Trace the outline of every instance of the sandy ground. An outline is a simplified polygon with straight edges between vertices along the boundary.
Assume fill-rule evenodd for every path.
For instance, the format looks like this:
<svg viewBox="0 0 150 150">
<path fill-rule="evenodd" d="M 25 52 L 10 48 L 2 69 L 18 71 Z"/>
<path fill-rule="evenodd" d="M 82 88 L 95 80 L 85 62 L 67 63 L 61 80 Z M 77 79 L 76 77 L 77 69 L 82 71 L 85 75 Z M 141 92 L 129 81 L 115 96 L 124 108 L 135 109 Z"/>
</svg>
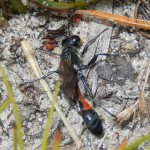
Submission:
<svg viewBox="0 0 150 150">
<path fill-rule="evenodd" d="M 109 26 L 95 22 L 84 20 L 77 26 L 71 27 L 72 34 L 76 34 L 80 36 L 83 42 L 83 45 L 79 51 L 79 55 L 80 55 L 85 44 L 94 37 L 101 31 L 107 27 L 110 29 L 99 37 L 95 43 L 90 48 L 84 58 L 81 58 L 85 65 L 95 53 L 119 53 L 119 56 L 110 56 L 112 57 L 101 56 L 98 58 L 97 65 L 92 69 L 83 71 L 92 90 L 98 102 L 101 102 L 112 113 L 116 115 L 122 110 L 124 106 L 128 107 L 135 103 L 139 95 L 143 82 L 150 55 L 150 40 L 144 37 L 135 30 L 130 28 L 126 28 L 121 26 Z M 28 14 L 16 16 L 9 21 L 7 27 L 0 29 L 0 60 L 3 65 L 7 69 L 7 73 L 13 89 L 14 95 L 21 113 L 25 145 L 26 149 L 36 149 L 40 145 L 44 126 L 46 121 L 47 114 L 50 104 L 50 102 L 46 94 L 39 83 L 37 82 L 31 85 L 19 86 L 25 81 L 33 80 L 34 75 L 23 53 L 20 43 L 23 39 L 28 40 L 35 52 L 36 58 L 44 75 L 45 74 L 58 68 L 60 59 L 59 55 L 54 54 L 62 49 L 61 44 L 62 38 L 58 38 L 58 43 L 57 51 L 49 52 L 43 46 L 44 37 L 46 36 L 46 30 L 42 27 L 38 26 L 45 23 L 45 18 L 41 16 L 36 16 L 36 13 L 26 13 Z M 113 117 L 108 114 L 99 107 L 94 108 L 101 118 L 103 123 L 104 131 L 107 135 L 102 145 L 102 150 L 112 150 L 116 149 L 120 142 L 129 134 L 130 130 L 133 125 L 132 121 L 123 127 L 117 126 L 110 128 L 114 122 Z M 102 142 L 103 137 L 98 138 L 93 135 L 87 130 L 81 135 L 80 135 L 83 128 L 82 123 L 82 119 L 74 109 L 71 109 L 67 117 L 70 123 L 76 132 L 81 137 L 82 143 L 82 149 L 93 150 L 98 149 L 99 144 Z M 12 126 L 14 119 L 11 105 L 4 112 L 0 114 L 0 149 L 5 150 L 12 149 Z M 133 12 L 136 4 L 129 2 L 125 4 L 115 5 L 113 6 L 111 1 L 106 3 L 102 1 L 93 9 L 103 10 L 109 12 L 133 17 Z M 150 131 L 150 127 L 147 119 L 145 119 L 141 128 L 139 121 L 130 140 L 132 140 L 147 133 Z M 62 126 L 61 130 L 62 134 L 61 144 L 63 149 L 77 149 L 74 143 L 67 146 L 63 144 L 70 142 L 71 138 L 66 128 Z M 61 20 L 50 18 L 50 22 L 46 28 L 51 29 L 58 29 L 61 25 L 66 24 L 67 20 Z M 63 112 L 68 108 L 69 104 L 60 91 L 58 98 L 58 102 Z M 1 79 L 0 80 L 0 99 L 2 99 L 0 103 L 4 102 L 7 96 L 7 91 Z M 53 91 L 56 81 L 60 77 L 53 73 L 49 78 L 46 79 L 52 91 Z M 59 119 L 56 111 L 54 113 L 52 128 L 52 133 L 55 128 Z M 150 101 L 149 80 L 145 92 L 145 96 L 149 104 Z M 88 95 L 84 93 L 85 99 L 89 99 Z M 144 145 L 138 149 L 143 150 L 146 146 Z M 150 147 L 150 142 L 145 145 Z M 52 141 L 52 136 L 50 141 Z"/>
</svg>

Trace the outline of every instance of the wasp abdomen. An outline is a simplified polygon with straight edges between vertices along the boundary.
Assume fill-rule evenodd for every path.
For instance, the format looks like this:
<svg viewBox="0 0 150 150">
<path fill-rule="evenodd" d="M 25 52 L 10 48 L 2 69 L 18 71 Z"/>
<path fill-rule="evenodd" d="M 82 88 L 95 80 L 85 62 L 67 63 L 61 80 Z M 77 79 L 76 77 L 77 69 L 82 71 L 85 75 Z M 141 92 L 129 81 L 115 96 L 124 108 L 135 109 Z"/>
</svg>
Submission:
<svg viewBox="0 0 150 150">
<path fill-rule="evenodd" d="M 82 113 L 82 117 L 84 121 L 84 122 L 89 130 L 90 130 L 90 132 L 97 136 L 98 136 L 102 135 L 103 131 L 103 129 L 101 121 L 97 113 L 92 109 L 90 110 L 83 110 Z"/>
</svg>

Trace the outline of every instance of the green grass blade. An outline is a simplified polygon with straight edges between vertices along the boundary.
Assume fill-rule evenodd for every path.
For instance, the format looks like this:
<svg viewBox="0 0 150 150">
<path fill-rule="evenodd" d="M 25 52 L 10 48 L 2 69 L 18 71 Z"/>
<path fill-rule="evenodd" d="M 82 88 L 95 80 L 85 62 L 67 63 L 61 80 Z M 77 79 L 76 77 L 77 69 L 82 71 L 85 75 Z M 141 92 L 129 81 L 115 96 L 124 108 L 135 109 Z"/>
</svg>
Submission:
<svg viewBox="0 0 150 150">
<path fill-rule="evenodd" d="M 13 130 L 13 149 L 16 150 L 17 150 L 17 130 L 16 125 L 14 125 Z"/>
<path fill-rule="evenodd" d="M 0 13 L 0 28 L 4 27 L 7 23 L 6 19 L 3 17 L 2 13 Z"/>
<path fill-rule="evenodd" d="M 0 107 L 0 113 L 6 109 L 7 107 L 7 106 L 11 104 L 11 100 L 10 99 L 6 99 L 2 104 Z"/>
<path fill-rule="evenodd" d="M 58 9 L 63 10 L 64 9 L 79 8 L 85 8 L 86 6 L 86 2 L 85 1 L 73 2 L 68 3 L 64 2 L 55 2 L 48 0 L 43 0 L 45 1 L 41 0 L 31 0 L 41 6 L 44 6 L 51 9 Z"/>
<path fill-rule="evenodd" d="M 21 125 L 21 119 L 18 107 L 17 108 L 17 104 L 14 98 L 11 85 L 9 81 L 6 73 L 5 70 L 1 65 L 0 63 L 0 70 L 2 74 L 2 77 L 7 89 L 8 93 L 8 98 L 11 102 L 13 109 L 15 119 L 17 130 L 18 136 L 17 136 L 20 149 L 20 150 L 24 150 L 24 143 L 23 138 L 23 134 L 22 130 L 23 132 Z"/>
<path fill-rule="evenodd" d="M 127 146 L 124 150 L 136 150 L 138 146 L 139 146 L 143 143 L 149 140 L 150 140 L 150 133 L 148 133 L 148 134 L 141 137 L 136 140 L 132 143 Z"/>
<path fill-rule="evenodd" d="M 16 125 L 17 129 L 18 137 L 18 141 L 20 148 L 20 150 L 24 150 L 24 145 L 23 136 L 23 132 L 21 124 L 21 118 L 19 112 L 19 110 L 15 101 L 14 98 L 12 100 L 13 110 L 15 118 Z"/>
<path fill-rule="evenodd" d="M 150 150 L 150 146 L 145 149 L 146 150 Z"/>
<path fill-rule="evenodd" d="M 58 2 L 47 0 L 31 0 L 36 3 L 40 6 L 44 6 L 51 9 L 58 9 L 62 10 L 75 8 L 79 8 L 81 9 L 86 7 L 87 5 L 92 4 L 98 2 L 98 0 L 91 0 L 87 2 L 86 0 L 80 0 L 76 2 Z"/>
<path fill-rule="evenodd" d="M 22 2 L 21 0 L 9 0 L 12 6 L 13 10 L 18 12 L 25 13 L 26 11 L 26 7 Z"/>
<path fill-rule="evenodd" d="M 60 85 L 60 81 L 58 81 L 58 83 L 56 85 L 53 98 L 52 104 L 48 114 L 48 116 L 45 128 L 42 141 L 41 150 L 47 150 L 48 142 L 48 138 L 51 126 L 52 119 L 54 110 L 54 107 L 56 100 L 59 90 Z"/>
</svg>

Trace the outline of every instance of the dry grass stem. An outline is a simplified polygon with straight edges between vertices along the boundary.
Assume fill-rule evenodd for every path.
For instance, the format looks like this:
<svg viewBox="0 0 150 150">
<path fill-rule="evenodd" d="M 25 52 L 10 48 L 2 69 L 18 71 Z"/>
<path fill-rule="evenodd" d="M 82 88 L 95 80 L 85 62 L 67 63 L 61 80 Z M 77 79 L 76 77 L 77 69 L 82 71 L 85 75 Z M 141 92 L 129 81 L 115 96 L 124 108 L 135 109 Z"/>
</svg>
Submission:
<svg viewBox="0 0 150 150">
<path fill-rule="evenodd" d="M 119 125 L 123 125 L 124 124 L 131 119 L 136 111 L 137 110 L 139 110 L 140 116 L 140 120 L 142 124 L 143 119 L 146 116 L 150 122 L 150 116 L 147 103 L 145 99 L 145 89 L 148 79 L 150 71 L 150 61 L 149 61 L 145 77 L 145 80 L 141 91 L 139 96 L 137 100 L 133 105 L 128 108 L 127 108 L 120 113 L 119 113 L 117 117 L 117 121 L 116 121 Z"/>
<path fill-rule="evenodd" d="M 135 128 L 137 124 L 137 122 L 135 122 L 130 130 L 129 134 L 123 139 L 117 149 L 118 150 L 124 150 L 127 145 L 129 141 L 129 140 L 133 134 Z"/>
<path fill-rule="evenodd" d="M 103 144 L 105 140 L 108 135 L 108 133 L 107 131 L 103 137 L 103 139 L 102 139 L 100 144 L 98 145 L 97 149 L 101 149 Z"/>
<path fill-rule="evenodd" d="M 24 40 L 24 41 L 21 42 L 23 50 L 25 54 L 27 59 L 31 66 L 37 78 L 43 77 L 42 76 L 42 74 L 38 64 L 35 57 L 32 49 L 29 43 L 29 42 Z M 62 120 L 68 131 L 70 132 L 71 136 L 79 149 L 81 145 L 81 141 L 76 134 L 72 128 L 70 124 L 67 120 L 65 116 L 62 112 L 59 106 L 58 105 L 57 101 L 55 104 L 55 108 L 57 112 Z M 48 85 L 44 79 L 41 79 L 40 82 L 42 85 L 44 89 L 47 93 L 49 98 L 52 102 L 53 99 L 53 96 L 50 90 Z"/>
<path fill-rule="evenodd" d="M 150 72 L 150 60 L 147 67 L 146 75 L 145 76 L 145 80 L 143 86 L 143 87 L 139 96 L 138 100 L 139 104 L 139 106 L 140 120 L 142 125 L 143 119 L 145 117 L 145 115 L 148 119 L 150 123 L 150 116 L 149 111 L 147 105 L 148 107 L 148 105 L 145 99 L 145 91 L 144 93 L 147 83 Z"/>
<path fill-rule="evenodd" d="M 128 121 L 132 119 L 134 113 L 134 111 L 135 113 L 138 108 L 138 101 L 135 102 L 137 103 L 135 103 L 131 106 L 128 108 L 127 108 L 121 112 L 117 115 L 117 121 L 116 121 L 119 125 L 123 125 L 127 123 Z"/>
<path fill-rule="evenodd" d="M 110 21 L 114 23 L 117 23 L 125 26 L 129 26 L 138 28 L 142 28 L 145 29 L 150 30 L 150 21 L 146 21 L 137 19 L 131 18 L 126 17 L 117 15 L 104 12 L 100 11 L 90 10 L 76 10 L 75 14 L 76 13 L 77 14 L 84 15 L 88 17 L 90 17 L 88 16 L 100 19 L 104 19 Z"/>
</svg>

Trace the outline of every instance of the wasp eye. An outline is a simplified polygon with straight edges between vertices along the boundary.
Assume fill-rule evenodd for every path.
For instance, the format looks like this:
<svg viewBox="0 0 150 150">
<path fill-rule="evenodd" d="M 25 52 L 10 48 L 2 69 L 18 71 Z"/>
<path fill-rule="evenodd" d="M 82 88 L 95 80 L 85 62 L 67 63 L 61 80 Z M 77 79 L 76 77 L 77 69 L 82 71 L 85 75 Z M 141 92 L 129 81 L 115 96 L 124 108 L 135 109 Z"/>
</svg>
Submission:
<svg viewBox="0 0 150 150">
<path fill-rule="evenodd" d="M 71 37 L 70 42 L 71 42 L 73 46 L 78 47 L 82 46 L 81 45 L 81 40 L 79 36 L 75 35 Z"/>
</svg>

